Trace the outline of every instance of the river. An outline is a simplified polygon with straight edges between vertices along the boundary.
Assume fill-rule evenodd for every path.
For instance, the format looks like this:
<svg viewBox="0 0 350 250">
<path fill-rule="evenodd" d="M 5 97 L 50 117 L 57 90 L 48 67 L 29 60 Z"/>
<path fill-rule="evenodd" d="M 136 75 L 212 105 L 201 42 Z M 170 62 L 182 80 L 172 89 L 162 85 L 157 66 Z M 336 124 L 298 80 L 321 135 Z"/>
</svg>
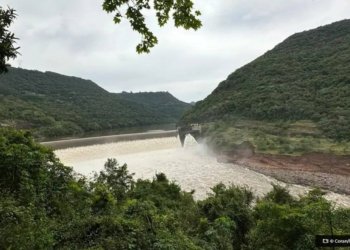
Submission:
<svg viewBox="0 0 350 250">
<path fill-rule="evenodd" d="M 174 181 L 180 185 L 182 189 L 188 191 L 195 190 L 194 195 L 195 199 L 202 199 L 206 197 L 214 185 L 220 182 L 228 185 L 232 184 L 249 187 L 258 196 L 262 196 L 272 189 L 271 183 L 278 183 L 289 188 L 290 192 L 294 195 L 304 194 L 309 188 L 297 185 L 287 185 L 272 178 L 253 171 L 239 165 L 222 163 L 217 162 L 215 157 L 205 145 L 197 143 L 192 137 L 188 136 L 185 141 L 185 145 L 182 149 L 179 139 L 175 137 L 170 137 L 125 141 L 98 145 L 94 145 L 56 150 L 55 152 L 65 165 L 72 166 L 75 171 L 86 176 L 92 176 L 93 171 L 101 171 L 107 158 L 116 158 L 120 164 L 126 163 L 130 172 L 135 173 L 135 178 L 145 178 L 150 179 L 154 177 L 156 173 L 165 173 L 170 180 Z M 350 197 L 330 192 L 326 196 L 326 198 L 335 202 L 339 205 L 350 207 Z"/>
</svg>

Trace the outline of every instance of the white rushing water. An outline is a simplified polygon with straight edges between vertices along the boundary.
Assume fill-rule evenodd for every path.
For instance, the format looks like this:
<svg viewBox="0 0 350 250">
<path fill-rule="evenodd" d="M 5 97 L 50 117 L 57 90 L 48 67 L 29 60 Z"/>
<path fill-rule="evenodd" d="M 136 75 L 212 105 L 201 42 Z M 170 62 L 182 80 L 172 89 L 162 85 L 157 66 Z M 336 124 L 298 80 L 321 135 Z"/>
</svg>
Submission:
<svg viewBox="0 0 350 250">
<path fill-rule="evenodd" d="M 272 187 L 271 183 L 278 183 L 283 186 L 287 185 L 272 178 L 250 170 L 244 167 L 232 164 L 219 163 L 204 145 L 197 144 L 192 137 L 186 137 L 185 148 L 182 148 L 178 138 L 172 137 L 121 142 L 116 143 L 64 149 L 55 151 L 57 155 L 65 165 L 72 166 L 75 171 L 87 176 L 91 176 L 94 171 L 98 172 L 103 169 L 104 164 L 108 158 L 116 158 L 120 164 L 127 163 L 129 171 L 135 174 L 135 178 L 146 178 L 150 179 L 154 177 L 156 173 L 165 173 L 169 179 L 174 181 L 181 186 L 182 189 L 188 191 L 195 190 L 194 198 L 201 199 L 205 198 L 212 187 L 220 182 L 227 184 L 232 184 L 250 187 L 256 195 L 260 196 L 270 191 Z M 325 196 L 339 205 L 350 206 L 350 197 L 330 192 Z M 288 185 L 290 192 L 294 195 L 303 194 L 309 190 L 307 187 L 296 185 Z"/>
</svg>

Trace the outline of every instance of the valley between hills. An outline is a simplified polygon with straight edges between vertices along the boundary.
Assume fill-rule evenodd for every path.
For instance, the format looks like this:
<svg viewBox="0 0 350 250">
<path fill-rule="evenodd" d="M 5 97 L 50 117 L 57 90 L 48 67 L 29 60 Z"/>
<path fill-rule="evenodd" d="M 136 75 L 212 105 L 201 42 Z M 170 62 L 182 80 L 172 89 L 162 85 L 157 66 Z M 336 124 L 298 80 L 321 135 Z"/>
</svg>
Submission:
<svg viewBox="0 0 350 250">
<path fill-rule="evenodd" d="M 0 7 L 0 193 L 0 249 L 127 249 L 254 250 L 258 249 L 301 250 L 319 249 L 317 243 L 321 236 L 348 235 L 350 228 L 350 20 L 340 21 L 314 29 L 294 34 L 264 54 L 230 74 L 203 100 L 191 104 L 181 101 L 168 92 L 111 93 L 90 80 L 55 73 L 9 67 L 8 61 L 19 56 L 16 36 L 8 29 L 18 14 L 14 9 Z M 117 49 L 85 46 L 90 33 L 97 44 L 115 39 L 112 31 L 105 36 L 98 37 L 101 26 L 86 27 L 86 18 L 81 25 L 84 39 L 79 39 L 80 30 L 72 28 L 68 9 L 73 9 L 75 18 L 82 12 L 91 18 L 89 8 L 77 9 L 69 1 L 48 1 L 47 5 L 17 3 L 25 14 L 34 11 L 35 18 L 18 24 L 26 46 L 40 44 L 36 31 L 50 34 L 50 43 L 56 43 L 71 56 L 79 57 L 79 53 L 66 47 L 52 25 L 58 22 L 68 40 L 81 48 L 80 62 L 86 59 L 85 54 L 100 55 L 116 53 L 119 66 L 131 58 L 123 49 L 122 38 Z M 116 1 L 104 0 L 102 9 L 110 14 L 114 14 L 114 23 L 120 23 L 123 10 L 133 29 L 143 35 L 141 43 L 136 47 L 138 52 L 149 52 L 158 41 L 145 23 L 143 9 L 153 10 L 161 27 L 172 17 L 176 27 L 198 30 L 202 24 L 194 1 L 154 1 L 154 6 L 148 1 Z M 42 6 L 50 6 L 48 15 L 55 17 L 47 27 L 40 25 L 47 20 L 37 14 Z M 175 42 L 170 49 L 186 58 L 189 47 L 179 48 Z M 102 64 L 95 70 L 101 70 L 107 66 L 99 56 L 89 57 L 95 63 Z M 133 64 L 128 69 L 129 77 L 143 72 Z M 216 12 L 220 26 L 226 23 L 222 10 Z M 284 7 L 294 6 L 298 16 L 303 0 Z M 164 79 L 171 78 L 171 82 L 181 79 L 163 72 Z M 228 34 L 220 33 L 218 48 Z M 159 61 L 172 60 L 170 52 Z M 51 62 L 57 51 L 48 50 Z M 250 30 L 253 22 L 244 20 Z M 69 63 L 62 59 L 54 63 Z M 340 9 L 343 5 L 331 2 Z M 101 25 L 108 30 L 108 26 L 101 21 Z M 238 2 L 229 7 L 237 8 Z M 104 53 L 96 53 L 102 48 Z"/>
</svg>

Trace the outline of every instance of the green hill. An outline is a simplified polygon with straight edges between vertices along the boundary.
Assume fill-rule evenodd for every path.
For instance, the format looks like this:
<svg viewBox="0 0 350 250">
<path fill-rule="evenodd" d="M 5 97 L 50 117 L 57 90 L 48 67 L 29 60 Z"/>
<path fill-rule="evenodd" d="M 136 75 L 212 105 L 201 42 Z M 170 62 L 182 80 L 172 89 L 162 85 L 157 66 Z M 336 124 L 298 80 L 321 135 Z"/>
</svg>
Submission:
<svg viewBox="0 0 350 250">
<path fill-rule="evenodd" d="M 137 103 L 142 105 L 146 105 L 148 109 L 156 113 L 161 115 L 165 119 L 167 119 L 172 122 L 177 122 L 178 120 L 183 114 L 185 110 L 189 109 L 190 104 L 180 101 L 173 96 L 168 92 L 145 92 L 133 93 L 124 92 L 116 94 L 121 99 Z"/>
<path fill-rule="evenodd" d="M 15 68 L 11 68 L 9 73 L 0 76 L 0 122 L 2 126 L 9 126 L 20 128 L 31 129 L 37 137 L 53 137 L 79 135 L 86 132 L 137 126 L 172 123 L 176 122 L 182 114 L 190 105 L 178 100 L 170 94 L 165 92 L 128 94 L 124 93 L 120 94 L 110 93 L 91 81 L 73 77 L 66 76 L 51 72 L 42 72 Z"/>
<path fill-rule="evenodd" d="M 293 35 L 260 57 L 231 74 L 206 98 L 202 101 L 197 103 L 194 108 L 187 112 L 182 119 L 183 123 L 194 122 L 230 121 L 233 128 L 233 123 L 242 123 L 237 127 L 259 127 L 272 133 L 276 133 L 283 127 L 289 134 L 298 127 L 308 131 L 311 136 L 319 135 L 339 141 L 349 141 L 350 137 L 350 20 L 345 20 L 311 30 L 299 33 Z"/>
</svg>

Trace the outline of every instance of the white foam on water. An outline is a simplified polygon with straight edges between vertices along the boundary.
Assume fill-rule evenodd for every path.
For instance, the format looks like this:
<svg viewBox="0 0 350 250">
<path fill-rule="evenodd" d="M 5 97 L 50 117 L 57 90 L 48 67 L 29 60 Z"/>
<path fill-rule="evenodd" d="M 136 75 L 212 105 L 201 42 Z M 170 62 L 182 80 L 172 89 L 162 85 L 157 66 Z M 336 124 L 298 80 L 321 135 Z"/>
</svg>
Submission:
<svg viewBox="0 0 350 250">
<path fill-rule="evenodd" d="M 293 195 L 300 195 L 305 193 L 311 189 L 298 185 L 287 185 L 272 178 L 235 164 L 227 164 L 217 162 L 216 158 L 207 148 L 204 144 L 197 144 L 191 136 L 186 138 L 185 147 L 182 149 L 179 139 L 174 137 L 119 142 L 115 143 L 72 148 L 54 151 L 65 165 L 72 166 L 75 171 L 84 175 L 89 176 L 103 169 L 104 164 L 108 158 L 116 158 L 120 164 L 126 163 L 130 172 L 135 173 L 135 178 L 152 179 L 156 173 L 165 173 L 169 179 L 180 185 L 183 190 L 188 191 L 195 190 L 194 198 L 198 199 L 204 199 L 213 186 L 221 182 L 228 185 L 233 184 L 241 186 L 246 186 L 252 189 L 257 196 L 261 196 L 270 191 L 272 187 L 271 183 L 278 183 L 283 186 L 288 186 L 288 188 Z M 350 197 L 330 192 L 326 196 L 326 198 L 335 202 L 339 205 L 350 206 Z"/>
</svg>

